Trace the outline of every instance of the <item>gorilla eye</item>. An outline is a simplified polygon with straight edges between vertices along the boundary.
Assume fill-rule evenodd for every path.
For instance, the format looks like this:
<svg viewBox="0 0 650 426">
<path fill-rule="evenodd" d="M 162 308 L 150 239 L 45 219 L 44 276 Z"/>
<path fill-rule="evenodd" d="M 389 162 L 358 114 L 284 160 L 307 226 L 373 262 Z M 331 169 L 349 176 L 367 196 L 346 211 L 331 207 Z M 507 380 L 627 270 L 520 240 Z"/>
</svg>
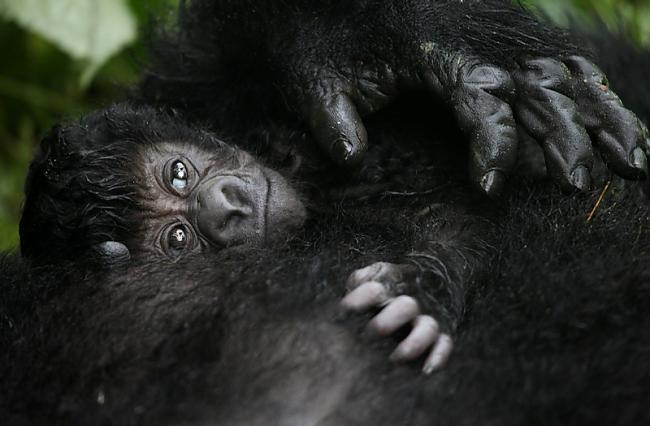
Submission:
<svg viewBox="0 0 650 426">
<path fill-rule="evenodd" d="M 188 237 L 185 228 L 182 226 L 174 227 L 168 235 L 168 245 L 172 250 L 179 251 L 183 250 L 187 244 Z"/>
<path fill-rule="evenodd" d="M 171 259 L 177 259 L 194 248 L 196 241 L 195 235 L 192 228 L 186 224 L 177 222 L 164 229 L 159 236 L 160 246 L 164 255 L 165 255 Z"/>
<path fill-rule="evenodd" d="M 175 161 L 172 165 L 172 174 L 171 172 L 172 180 L 172 186 L 177 189 L 181 190 L 186 188 L 187 184 L 188 174 L 187 169 L 184 163 L 180 161 Z"/>
</svg>

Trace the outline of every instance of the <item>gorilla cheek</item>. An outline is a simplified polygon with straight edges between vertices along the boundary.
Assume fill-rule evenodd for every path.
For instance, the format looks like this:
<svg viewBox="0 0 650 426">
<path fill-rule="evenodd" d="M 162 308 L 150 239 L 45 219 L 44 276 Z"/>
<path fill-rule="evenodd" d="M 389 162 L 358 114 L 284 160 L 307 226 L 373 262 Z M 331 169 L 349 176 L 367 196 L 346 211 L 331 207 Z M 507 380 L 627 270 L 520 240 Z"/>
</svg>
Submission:
<svg viewBox="0 0 650 426">
<path fill-rule="evenodd" d="M 273 170 L 264 168 L 264 173 L 267 177 L 269 182 L 269 191 L 268 200 L 266 206 L 266 226 L 267 238 L 271 239 L 280 238 L 286 238 L 288 231 L 292 231 L 301 228 L 305 221 L 306 217 L 306 210 L 298 194 L 280 174 Z"/>
<path fill-rule="evenodd" d="M 265 206 L 268 190 L 268 184 L 266 178 L 260 173 L 253 176 L 239 177 L 234 175 L 218 176 L 209 179 L 203 182 L 198 192 L 196 201 L 197 209 L 196 223 L 202 235 L 218 245 L 225 246 L 233 246 L 245 243 L 253 243 L 260 242 L 264 237 L 264 228 Z"/>
</svg>

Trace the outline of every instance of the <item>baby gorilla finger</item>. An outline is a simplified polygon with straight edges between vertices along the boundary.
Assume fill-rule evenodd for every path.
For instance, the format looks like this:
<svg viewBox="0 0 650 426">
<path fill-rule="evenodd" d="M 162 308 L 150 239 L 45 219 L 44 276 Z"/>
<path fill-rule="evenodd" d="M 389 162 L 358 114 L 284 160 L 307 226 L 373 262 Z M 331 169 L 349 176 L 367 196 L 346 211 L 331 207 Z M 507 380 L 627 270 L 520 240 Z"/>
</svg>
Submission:
<svg viewBox="0 0 650 426">
<path fill-rule="evenodd" d="M 497 67 L 489 65 L 476 65 L 471 67 L 467 67 L 467 71 L 461 71 L 460 82 L 452 96 L 452 104 L 462 131 L 469 136 L 471 149 L 470 176 L 474 183 L 489 196 L 496 196 L 501 192 L 507 176 L 515 166 L 517 157 L 517 132 L 512 110 L 507 101 L 514 93 L 514 84 L 508 72 Z"/>
<path fill-rule="evenodd" d="M 384 285 L 375 281 L 372 281 L 361 284 L 345 296 L 340 302 L 342 309 L 357 312 L 362 312 L 374 307 L 380 306 L 386 303 L 389 299 L 388 293 Z"/>
<path fill-rule="evenodd" d="M 340 165 L 347 166 L 354 166 L 361 161 L 367 149 L 367 133 L 357 109 L 350 98 L 344 92 L 317 97 L 310 102 L 311 107 L 307 111 L 308 120 L 312 133 L 319 144 L 330 156 L 333 161 Z"/>
<path fill-rule="evenodd" d="M 515 115 L 519 124 L 536 140 L 541 144 L 544 150 L 548 173 L 565 191 L 580 190 L 588 190 L 591 185 L 590 173 L 593 162 L 593 153 L 591 147 L 591 141 L 583 125 L 574 100 L 574 85 L 570 71 L 562 62 L 548 58 L 526 60 L 520 64 L 521 69 L 514 73 L 518 94 L 515 104 Z"/>
<path fill-rule="evenodd" d="M 385 308 L 370 321 L 367 326 L 367 330 L 372 334 L 384 337 L 393 333 L 403 326 L 415 319 L 420 313 L 420 308 L 418 303 L 414 298 L 407 296 L 399 296 L 388 303 Z"/>
<path fill-rule="evenodd" d="M 441 334 L 436 342 L 435 346 L 426 360 L 422 371 L 425 374 L 430 374 L 438 370 L 444 366 L 448 360 L 453 349 L 453 340 L 448 334 Z"/>
<path fill-rule="evenodd" d="M 406 290 L 406 283 L 412 275 L 416 273 L 416 268 L 411 265 L 405 264 L 397 264 L 385 262 L 377 262 L 360 269 L 358 269 L 351 273 L 346 282 L 346 288 L 351 291 L 360 285 L 370 281 L 374 281 L 382 283 L 388 293 L 392 296 L 402 293 Z"/>
<path fill-rule="evenodd" d="M 390 356 L 391 361 L 400 362 L 413 360 L 421 355 L 436 342 L 439 335 L 439 326 L 435 319 L 430 316 L 424 315 L 418 315 L 413 322 L 413 328 L 409 335 L 402 341 Z"/>
<path fill-rule="evenodd" d="M 388 263 L 382 262 L 377 262 L 370 265 L 356 270 L 351 273 L 348 278 L 346 284 L 346 288 L 351 291 L 360 285 L 369 281 L 378 281 L 378 278 L 382 275 L 382 270 L 385 269 L 384 265 L 389 265 Z"/>
<path fill-rule="evenodd" d="M 604 73 L 596 66 L 583 57 L 574 56 L 565 61 L 573 74 L 576 84 L 575 97 L 579 112 L 586 128 L 598 147 L 605 162 L 620 176 L 629 179 L 641 179 L 647 177 L 648 167 L 646 155 L 646 138 L 644 130 L 636 116 L 629 110 L 624 107 L 619 97 L 610 89 Z"/>
</svg>

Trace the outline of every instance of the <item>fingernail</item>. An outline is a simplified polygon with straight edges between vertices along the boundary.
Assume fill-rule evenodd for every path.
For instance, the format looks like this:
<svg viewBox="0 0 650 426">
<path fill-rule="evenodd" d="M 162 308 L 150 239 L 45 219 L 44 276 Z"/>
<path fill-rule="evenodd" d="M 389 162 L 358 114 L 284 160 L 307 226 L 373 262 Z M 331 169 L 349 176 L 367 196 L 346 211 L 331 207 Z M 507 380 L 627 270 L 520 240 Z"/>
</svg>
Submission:
<svg viewBox="0 0 650 426">
<path fill-rule="evenodd" d="M 590 172 L 586 167 L 582 166 L 577 166 L 571 174 L 571 180 L 574 187 L 581 191 L 585 191 L 590 189 L 591 183 Z"/>
<path fill-rule="evenodd" d="M 435 371 L 440 367 L 440 363 L 438 359 L 433 359 L 435 360 L 431 360 L 425 364 L 422 370 L 423 374 L 428 375 L 432 374 Z"/>
<path fill-rule="evenodd" d="M 505 181 L 505 175 L 501 172 L 497 170 L 492 170 L 485 174 L 482 178 L 480 184 L 484 192 L 490 197 L 494 197 L 498 196 L 501 192 L 503 188 Z"/>
<path fill-rule="evenodd" d="M 333 142 L 332 147 L 332 154 L 334 158 L 337 162 L 341 161 L 346 163 L 350 158 L 353 152 L 353 146 L 351 142 L 345 138 L 339 138 Z"/>
<path fill-rule="evenodd" d="M 630 160 L 632 164 L 636 169 L 642 173 L 642 177 L 646 178 L 645 177 L 647 174 L 648 163 L 647 162 L 647 158 L 645 154 L 641 148 L 637 146 L 637 148 L 633 150 L 632 154 L 630 156 Z"/>
<path fill-rule="evenodd" d="M 389 357 L 389 361 L 397 363 L 402 362 L 404 358 L 407 351 L 403 348 L 399 348 L 395 350 L 394 350 Z"/>
</svg>

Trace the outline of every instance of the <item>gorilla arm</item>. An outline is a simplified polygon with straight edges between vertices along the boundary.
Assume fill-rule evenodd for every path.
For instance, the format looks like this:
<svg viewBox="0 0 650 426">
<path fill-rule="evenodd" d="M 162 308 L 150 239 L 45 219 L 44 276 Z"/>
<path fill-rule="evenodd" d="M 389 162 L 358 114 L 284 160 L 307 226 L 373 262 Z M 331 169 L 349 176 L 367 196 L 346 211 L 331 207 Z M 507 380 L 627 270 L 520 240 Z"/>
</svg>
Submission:
<svg viewBox="0 0 650 426">
<path fill-rule="evenodd" d="M 631 111 L 625 109 L 609 87 L 604 74 L 584 57 L 563 31 L 539 21 L 527 11 L 508 0 L 459 1 L 455 0 L 369 1 L 309 1 L 241 2 L 195 0 L 181 14 L 179 45 L 186 57 L 176 76 L 163 66 L 152 74 L 153 86 L 158 85 L 158 96 L 169 96 L 171 104 L 209 104 L 223 98 L 223 93 L 210 93 L 209 87 L 221 89 L 235 85 L 245 113 L 252 114 L 251 102 L 263 109 L 267 98 L 273 112 L 285 108 L 308 125 L 316 141 L 340 165 L 358 164 L 367 148 L 367 134 L 361 117 L 380 109 L 406 90 L 424 90 L 447 102 L 470 143 L 470 177 L 476 186 L 489 195 L 497 195 L 516 162 L 519 134 L 530 134 L 544 149 L 549 175 L 567 191 L 590 189 L 593 158 L 592 142 L 613 171 L 628 179 L 644 178 L 647 172 L 647 132 Z M 189 81 L 205 83 L 207 90 L 192 90 L 182 85 Z M 226 109 L 240 115 L 230 103 Z M 268 85 L 266 89 L 250 89 L 255 86 Z M 188 80 L 187 69 L 196 75 Z M 221 86 L 210 81 L 221 79 Z"/>
</svg>

